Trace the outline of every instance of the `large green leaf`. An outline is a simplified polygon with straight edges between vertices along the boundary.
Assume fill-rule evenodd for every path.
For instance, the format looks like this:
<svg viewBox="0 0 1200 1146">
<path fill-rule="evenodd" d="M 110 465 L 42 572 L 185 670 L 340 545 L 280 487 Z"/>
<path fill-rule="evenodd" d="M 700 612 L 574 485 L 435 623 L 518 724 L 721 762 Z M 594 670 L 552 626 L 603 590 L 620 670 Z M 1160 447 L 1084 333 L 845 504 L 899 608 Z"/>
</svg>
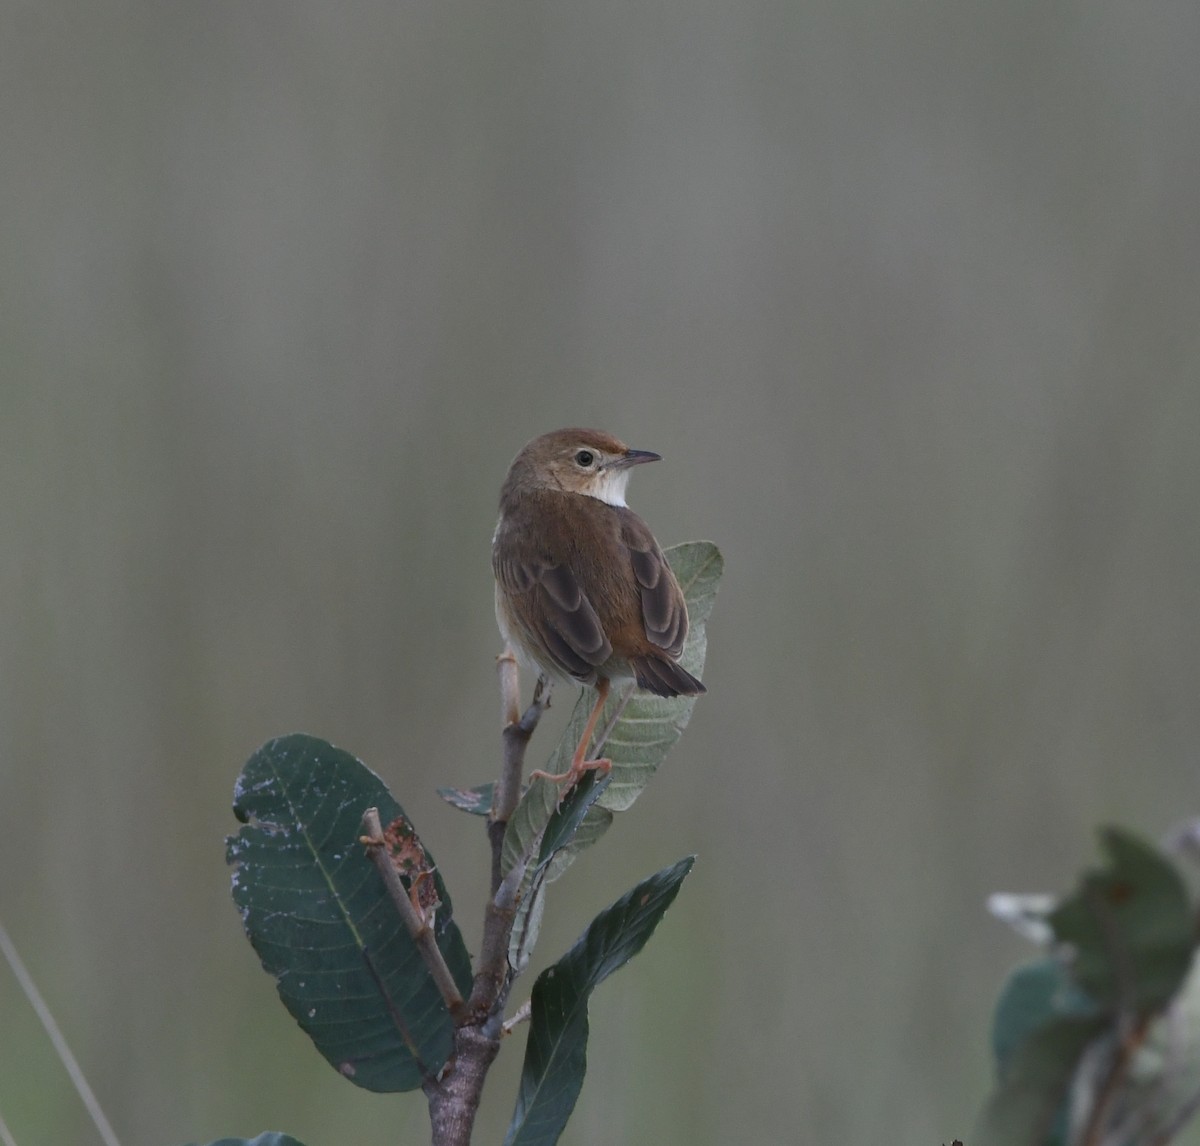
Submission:
<svg viewBox="0 0 1200 1146">
<path fill-rule="evenodd" d="M 571 950 L 538 977 L 533 988 L 530 1028 L 516 1107 L 504 1146 L 554 1146 L 575 1105 L 586 1073 L 586 1048 L 589 1030 L 587 1010 L 590 995 L 597 985 L 641 950 L 677 894 L 681 884 L 693 865 L 694 857 L 688 857 L 646 879 L 597 916 Z"/>
<path fill-rule="evenodd" d="M 1103 868 L 1085 872 L 1078 889 L 1048 917 L 1059 941 L 1070 944 L 1074 952 L 1071 968 L 1078 985 L 1099 1002 L 1140 1017 L 1165 1007 L 1179 988 L 1191 965 L 1195 926 L 1185 882 L 1176 867 L 1157 849 L 1128 832 L 1112 826 L 1101 831 L 1101 845 L 1108 862 Z"/>
<path fill-rule="evenodd" d="M 633 696 L 605 742 L 603 752 L 612 762 L 611 783 L 603 796 L 591 810 L 572 847 L 562 852 L 549 878 L 556 878 L 579 850 L 598 839 L 612 822 L 612 812 L 625 810 L 633 804 L 686 727 L 697 697 L 662 698 L 639 692 Z M 689 634 L 680 663 L 690 672 L 701 677 L 706 653 L 706 628 L 723 570 L 723 559 L 716 545 L 700 540 L 675 546 L 664 551 L 684 592 L 689 612 Z M 528 855 L 553 812 L 559 796 L 558 787 L 545 779 L 533 779 L 510 820 L 505 836 L 502 865 L 507 873 L 522 855 Z M 544 769 L 554 775 L 567 771 L 595 700 L 592 690 L 584 689 L 562 736 Z M 614 694 L 606 706 L 598 727 L 605 727 L 622 699 Z"/>
<path fill-rule="evenodd" d="M 287 1008 L 330 1064 L 358 1085 L 375 1092 L 414 1089 L 443 1065 L 452 1050 L 454 1025 L 422 957 L 404 927 L 360 841 L 362 812 L 377 806 L 383 825 L 407 819 L 380 779 L 351 755 L 311 736 L 296 734 L 268 741 L 246 764 L 235 788 L 234 812 L 246 825 L 228 841 L 228 859 L 234 865 L 233 894 L 248 935 Z M 439 947 L 465 996 L 471 987 L 470 962 L 442 879 L 434 868 L 434 883 L 439 901 L 434 927 Z"/>
</svg>

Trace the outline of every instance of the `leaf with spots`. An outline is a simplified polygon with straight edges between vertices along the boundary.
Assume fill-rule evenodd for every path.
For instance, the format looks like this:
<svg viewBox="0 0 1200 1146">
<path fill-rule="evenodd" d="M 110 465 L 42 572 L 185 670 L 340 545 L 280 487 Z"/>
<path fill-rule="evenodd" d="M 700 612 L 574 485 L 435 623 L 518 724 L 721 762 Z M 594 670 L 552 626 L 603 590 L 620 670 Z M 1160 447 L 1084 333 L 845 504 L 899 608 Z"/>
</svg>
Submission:
<svg viewBox="0 0 1200 1146">
<path fill-rule="evenodd" d="M 487 817 L 491 812 L 494 795 L 494 782 L 489 782 L 470 788 L 445 787 L 437 789 L 438 795 L 451 806 L 470 814 Z"/>
<path fill-rule="evenodd" d="M 442 879 L 404 813 L 379 778 L 353 756 L 317 738 L 295 733 L 266 743 L 246 763 L 235 789 L 234 812 L 245 825 L 227 842 L 227 857 L 234 866 L 233 895 L 247 933 L 267 972 L 273 975 L 282 1001 L 322 1054 L 344 1076 L 369 1091 L 413 1090 L 442 1067 L 451 1051 L 455 1026 L 421 955 L 410 938 L 360 840 L 362 813 L 375 806 L 388 829 L 389 848 L 407 887 L 415 880 L 421 904 L 432 911 L 437 942 L 463 994 L 469 993 L 471 978 L 469 959 Z"/>
</svg>

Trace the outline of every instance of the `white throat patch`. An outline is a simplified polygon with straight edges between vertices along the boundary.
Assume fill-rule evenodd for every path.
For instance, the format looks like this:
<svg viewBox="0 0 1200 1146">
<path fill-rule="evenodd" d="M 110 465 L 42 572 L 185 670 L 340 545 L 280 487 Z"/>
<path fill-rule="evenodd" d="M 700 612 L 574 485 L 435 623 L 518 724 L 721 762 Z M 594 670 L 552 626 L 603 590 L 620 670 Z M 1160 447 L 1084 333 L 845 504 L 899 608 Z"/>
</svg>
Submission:
<svg viewBox="0 0 1200 1146">
<path fill-rule="evenodd" d="M 588 495 L 615 507 L 627 507 L 625 492 L 630 473 L 627 468 L 602 471 L 596 476 L 585 491 Z"/>
</svg>

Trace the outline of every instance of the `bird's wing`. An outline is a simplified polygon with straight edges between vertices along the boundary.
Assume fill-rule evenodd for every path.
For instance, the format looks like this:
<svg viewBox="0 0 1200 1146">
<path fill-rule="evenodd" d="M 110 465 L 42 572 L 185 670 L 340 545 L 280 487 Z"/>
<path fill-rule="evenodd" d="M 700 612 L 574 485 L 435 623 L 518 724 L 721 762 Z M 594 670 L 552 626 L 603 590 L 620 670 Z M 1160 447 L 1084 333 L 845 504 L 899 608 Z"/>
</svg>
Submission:
<svg viewBox="0 0 1200 1146">
<path fill-rule="evenodd" d="M 640 594 L 643 625 L 647 638 L 675 660 L 681 655 L 688 630 L 688 613 L 683 593 L 661 549 L 646 524 L 632 511 L 627 510 L 622 513 L 622 540 L 627 548 Z"/>
<path fill-rule="evenodd" d="M 494 555 L 493 562 L 496 576 L 502 587 L 519 597 L 529 596 L 527 601 L 513 603 L 519 623 L 528 628 L 557 667 L 572 676 L 585 680 L 612 655 L 612 646 L 593 606 L 569 567 L 546 556 L 529 559 L 519 559 Z"/>
</svg>

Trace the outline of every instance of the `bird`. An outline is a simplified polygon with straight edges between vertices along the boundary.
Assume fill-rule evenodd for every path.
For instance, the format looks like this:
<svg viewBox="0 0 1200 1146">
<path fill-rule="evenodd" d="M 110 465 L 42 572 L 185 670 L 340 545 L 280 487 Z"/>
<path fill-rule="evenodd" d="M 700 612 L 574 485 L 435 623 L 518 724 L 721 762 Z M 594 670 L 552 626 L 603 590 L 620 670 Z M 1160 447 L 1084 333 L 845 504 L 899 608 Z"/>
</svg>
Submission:
<svg viewBox="0 0 1200 1146">
<path fill-rule="evenodd" d="M 658 453 L 629 447 L 607 432 L 583 428 L 564 428 L 535 437 L 516 454 L 501 488 L 500 511 L 492 543 L 496 614 L 501 637 L 521 662 L 550 679 L 595 687 L 597 696 L 569 769 L 560 775 L 536 773 L 569 789 L 588 769 L 611 770 L 610 759 L 588 759 L 588 750 L 600 715 L 613 686 L 632 686 L 663 697 L 692 696 L 706 692 L 704 684 L 679 664 L 688 631 L 688 611 L 683 592 L 650 528 L 625 502 L 626 487 L 633 467 L 662 459 Z"/>
</svg>

